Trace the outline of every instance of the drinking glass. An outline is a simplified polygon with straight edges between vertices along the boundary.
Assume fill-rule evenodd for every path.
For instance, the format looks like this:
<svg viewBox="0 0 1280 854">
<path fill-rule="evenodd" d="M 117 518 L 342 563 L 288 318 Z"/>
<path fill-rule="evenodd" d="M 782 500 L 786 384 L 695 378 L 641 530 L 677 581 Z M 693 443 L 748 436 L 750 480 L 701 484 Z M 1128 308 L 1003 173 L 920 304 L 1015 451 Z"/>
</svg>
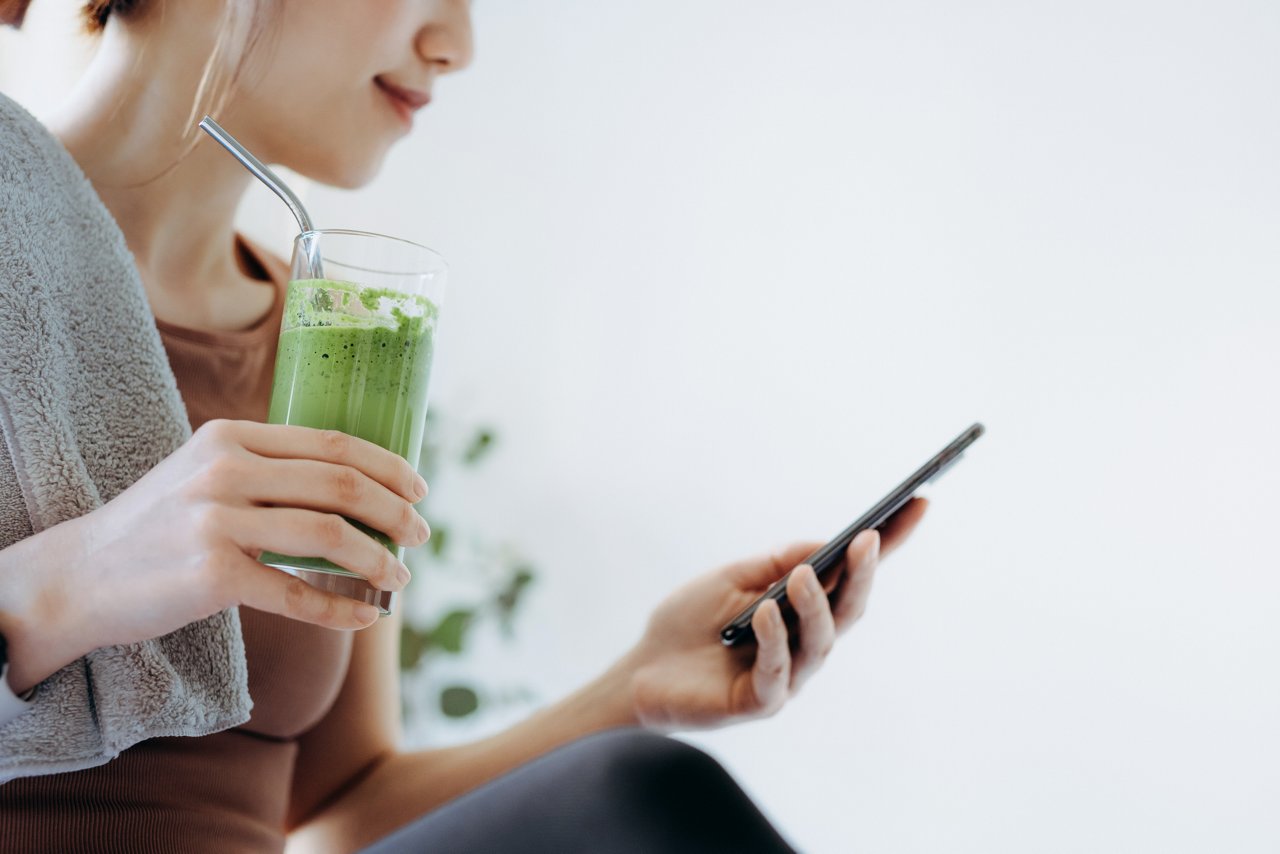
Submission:
<svg viewBox="0 0 1280 854">
<path fill-rule="evenodd" d="M 315 230 L 302 233 L 295 240 L 272 389 L 268 423 L 341 430 L 395 452 L 417 469 L 422 442 L 434 341 L 448 270 L 441 256 L 424 246 L 384 235 L 346 230 Z M 311 585 L 375 605 L 383 615 L 390 614 L 394 593 L 373 587 L 360 576 L 321 558 L 264 552 L 260 561 L 297 576 Z M 405 551 L 385 534 L 349 518 L 350 523 L 379 542 L 401 560 Z"/>
</svg>

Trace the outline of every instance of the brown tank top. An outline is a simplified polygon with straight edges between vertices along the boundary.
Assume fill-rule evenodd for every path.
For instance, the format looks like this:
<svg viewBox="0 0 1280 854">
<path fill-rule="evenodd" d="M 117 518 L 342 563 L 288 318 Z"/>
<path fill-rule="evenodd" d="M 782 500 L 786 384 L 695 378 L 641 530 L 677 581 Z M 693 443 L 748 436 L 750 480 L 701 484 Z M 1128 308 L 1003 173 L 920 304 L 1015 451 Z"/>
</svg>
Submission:
<svg viewBox="0 0 1280 854">
<path fill-rule="evenodd" d="M 105 765 L 79 772 L 19 779 L 0 786 L 0 851 L 243 852 L 282 851 L 285 819 L 299 737 L 318 723 L 333 705 L 346 674 L 351 652 L 352 634 L 328 630 L 244 608 L 240 608 L 253 707 L 251 720 L 241 727 L 201 738 L 160 738 L 140 743 Z M 228 333 L 191 330 L 156 321 L 194 430 L 213 417 L 266 421 L 288 267 L 283 261 L 240 239 L 236 248 L 244 271 L 275 289 L 275 301 L 266 315 L 248 329 Z"/>
</svg>

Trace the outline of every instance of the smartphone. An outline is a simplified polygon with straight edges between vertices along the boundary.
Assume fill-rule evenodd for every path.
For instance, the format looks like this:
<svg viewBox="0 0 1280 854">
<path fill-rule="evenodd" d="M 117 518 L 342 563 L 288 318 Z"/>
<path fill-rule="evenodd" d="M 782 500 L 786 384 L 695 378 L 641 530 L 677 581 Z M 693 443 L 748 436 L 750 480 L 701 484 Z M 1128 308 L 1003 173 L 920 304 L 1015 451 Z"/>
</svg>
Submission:
<svg viewBox="0 0 1280 854">
<path fill-rule="evenodd" d="M 966 449 L 984 433 L 985 429 L 981 423 L 975 423 L 858 519 L 825 545 L 799 563 L 811 564 L 820 580 L 842 564 L 848 544 L 862 531 L 881 527 L 910 500 L 920 487 L 938 477 L 958 461 Z M 727 646 L 733 646 L 754 637 L 751 620 L 758 607 L 771 598 L 786 607 L 786 587 L 790 571 L 754 602 L 731 620 L 720 631 L 721 642 Z"/>
</svg>

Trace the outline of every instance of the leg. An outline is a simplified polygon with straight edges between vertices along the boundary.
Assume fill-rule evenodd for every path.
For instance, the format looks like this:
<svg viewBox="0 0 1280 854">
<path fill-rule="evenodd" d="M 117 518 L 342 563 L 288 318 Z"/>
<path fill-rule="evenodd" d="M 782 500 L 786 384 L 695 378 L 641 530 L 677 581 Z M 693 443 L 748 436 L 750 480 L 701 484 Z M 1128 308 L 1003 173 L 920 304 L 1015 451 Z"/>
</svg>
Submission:
<svg viewBox="0 0 1280 854">
<path fill-rule="evenodd" d="M 585 738 L 552 752 L 449 803 L 370 847 L 364 854 L 407 854 L 411 852 L 532 852 L 626 854 L 630 852 L 760 854 L 792 851 L 715 759 L 681 742 L 638 730 L 617 730 Z"/>
</svg>

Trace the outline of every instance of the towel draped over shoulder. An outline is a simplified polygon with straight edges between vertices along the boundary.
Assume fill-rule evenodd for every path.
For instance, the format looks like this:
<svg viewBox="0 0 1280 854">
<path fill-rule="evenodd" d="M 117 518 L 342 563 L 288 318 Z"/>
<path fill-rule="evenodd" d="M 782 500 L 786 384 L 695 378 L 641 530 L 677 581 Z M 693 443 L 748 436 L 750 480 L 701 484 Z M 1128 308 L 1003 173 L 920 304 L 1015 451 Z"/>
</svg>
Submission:
<svg viewBox="0 0 1280 854">
<path fill-rule="evenodd" d="M 140 280 L 120 230 L 69 153 L 36 119 L 0 94 L 0 436 L 0 548 L 99 507 L 121 492 L 190 438 L 189 422 Z M 32 709 L 0 727 L 0 782 L 20 776 L 72 771 L 105 763 L 138 741 L 159 736 L 201 736 L 245 723 L 252 707 L 239 616 L 233 608 L 154 640 L 99 649 L 58 671 L 39 686 Z"/>
</svg>

